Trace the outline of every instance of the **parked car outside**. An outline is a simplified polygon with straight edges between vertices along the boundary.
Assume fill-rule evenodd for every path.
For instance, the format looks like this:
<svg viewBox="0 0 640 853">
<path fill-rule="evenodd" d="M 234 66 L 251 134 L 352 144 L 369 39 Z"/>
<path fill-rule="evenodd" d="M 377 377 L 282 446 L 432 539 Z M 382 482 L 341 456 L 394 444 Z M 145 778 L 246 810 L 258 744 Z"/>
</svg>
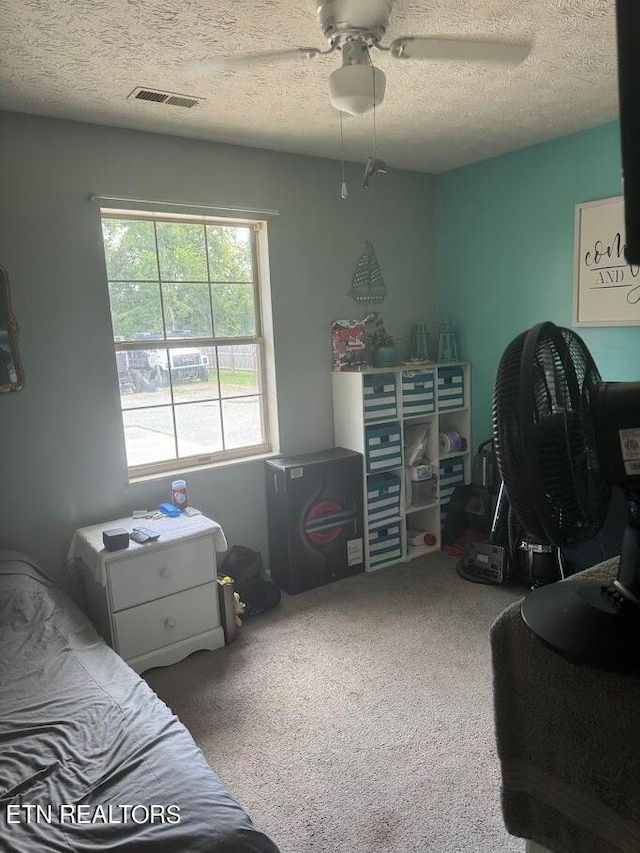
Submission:
<svg viewBox="0 0 640 853">
<path fill-rule="evenodd" d="M 209 358 L 196 347 L 183 346 L 176 348 L 163 348 L 144 350 L 116 350 L 116 358 L 120 393 L 152 391 L 159 386 L 169 385 L 169 370 L 173 384 L 195 381 L 207 382 L 209 378 Z M 173 330 L 167 333 L 167 339 L 194 337 L 190 332 Z"/>
<path fill-rule="evenodd" d="M 209 380 L 209 361 L 207 356 L 202 354 L 199 349 L 192 347 L 182 347 L 175 349 L 149 351 L 147 355 L 152 379 L 158 384 L 167 385 L 169 380 L 169 368 L 171 372 L 171 380 L 176 383 L 199 380 L 205 382 Z"/>
</svg>

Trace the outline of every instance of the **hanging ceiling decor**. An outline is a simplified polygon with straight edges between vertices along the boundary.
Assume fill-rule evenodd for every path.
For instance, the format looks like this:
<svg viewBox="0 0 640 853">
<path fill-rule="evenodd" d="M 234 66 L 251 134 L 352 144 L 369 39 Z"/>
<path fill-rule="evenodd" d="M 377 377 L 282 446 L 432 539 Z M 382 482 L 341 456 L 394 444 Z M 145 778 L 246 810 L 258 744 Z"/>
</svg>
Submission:
<svg viewBox="0 0 640 853">
<path fill-rule="evenodd" d="M 384 301 L 387 291 L 378 260 L 372 242 L 366 241 L 365 248 L 356 265 L 348 295 L 358 302 L 380 302 Z"/>
</svg>

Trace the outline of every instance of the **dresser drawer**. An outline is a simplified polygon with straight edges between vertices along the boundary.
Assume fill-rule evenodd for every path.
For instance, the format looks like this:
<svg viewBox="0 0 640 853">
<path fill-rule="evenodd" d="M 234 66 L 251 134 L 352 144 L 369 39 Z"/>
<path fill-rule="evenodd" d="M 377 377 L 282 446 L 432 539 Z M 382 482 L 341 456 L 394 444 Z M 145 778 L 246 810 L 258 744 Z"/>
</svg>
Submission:
<svg viewBox="0 0 640 853">
<path fill-rule="evenodd" d="M 219 625 L 217 586 L 214 582 L 181 592 L 113 614 L 118 653 L 125 659 L 133 658 L 213 629 Z"/>
<path fill-rule="evenodd" d="M 115 561 L 109 564 L 108 571 L 112 610 L 117 611 L 215 580 L 216 576 L 215 551 L 212 538 L 208 536 L 147 551 L 141 549 L 128 558 Z"/>
</svg>

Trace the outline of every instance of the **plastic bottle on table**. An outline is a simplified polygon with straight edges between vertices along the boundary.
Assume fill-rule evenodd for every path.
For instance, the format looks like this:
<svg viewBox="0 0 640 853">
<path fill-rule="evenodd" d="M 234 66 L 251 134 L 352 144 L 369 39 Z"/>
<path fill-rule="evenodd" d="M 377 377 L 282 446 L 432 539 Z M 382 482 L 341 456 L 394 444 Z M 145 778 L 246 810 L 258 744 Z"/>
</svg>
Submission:
<svg viewBox="0 0 640 853">
<path fill-rule="evenodd" d="M 182 510 L 186 508 L 188 504 L 187 501 L 186 484 L 186 480 L 177 480 L 172 483 L 172 502 L 178 509 Z"/>
</svg>

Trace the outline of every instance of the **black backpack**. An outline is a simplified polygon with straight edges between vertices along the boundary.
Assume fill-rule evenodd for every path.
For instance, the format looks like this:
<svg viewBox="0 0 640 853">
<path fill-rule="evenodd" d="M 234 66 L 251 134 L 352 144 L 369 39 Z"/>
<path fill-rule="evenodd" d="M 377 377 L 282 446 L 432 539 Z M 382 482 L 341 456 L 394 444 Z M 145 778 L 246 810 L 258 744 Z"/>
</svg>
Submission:
<svg viewBox="0 0 640 853">
<path fill-rule="evenodd" d="M 233 545 L 224 558 L 220 570 L 220 575 L 227 575 L 234 580 L 234 591 L 238 593 L 242 602 L 246 605 L 245 615 L 249 616 L 257 614 L 276 606 L 281 600 L 281 591 L 269 578 L 264 567 L 260 553 L 245 546 Z"/>
<path fill-rule="evenodd" d="M 498 492 L 500 484 L 500 477 L 497 466 L 495 451 L 492 438 L 479 445 L 476 453 L 472 461 L 472 483 L 475 487 L 485 489 L 492 495 Z"/>
</svg>

